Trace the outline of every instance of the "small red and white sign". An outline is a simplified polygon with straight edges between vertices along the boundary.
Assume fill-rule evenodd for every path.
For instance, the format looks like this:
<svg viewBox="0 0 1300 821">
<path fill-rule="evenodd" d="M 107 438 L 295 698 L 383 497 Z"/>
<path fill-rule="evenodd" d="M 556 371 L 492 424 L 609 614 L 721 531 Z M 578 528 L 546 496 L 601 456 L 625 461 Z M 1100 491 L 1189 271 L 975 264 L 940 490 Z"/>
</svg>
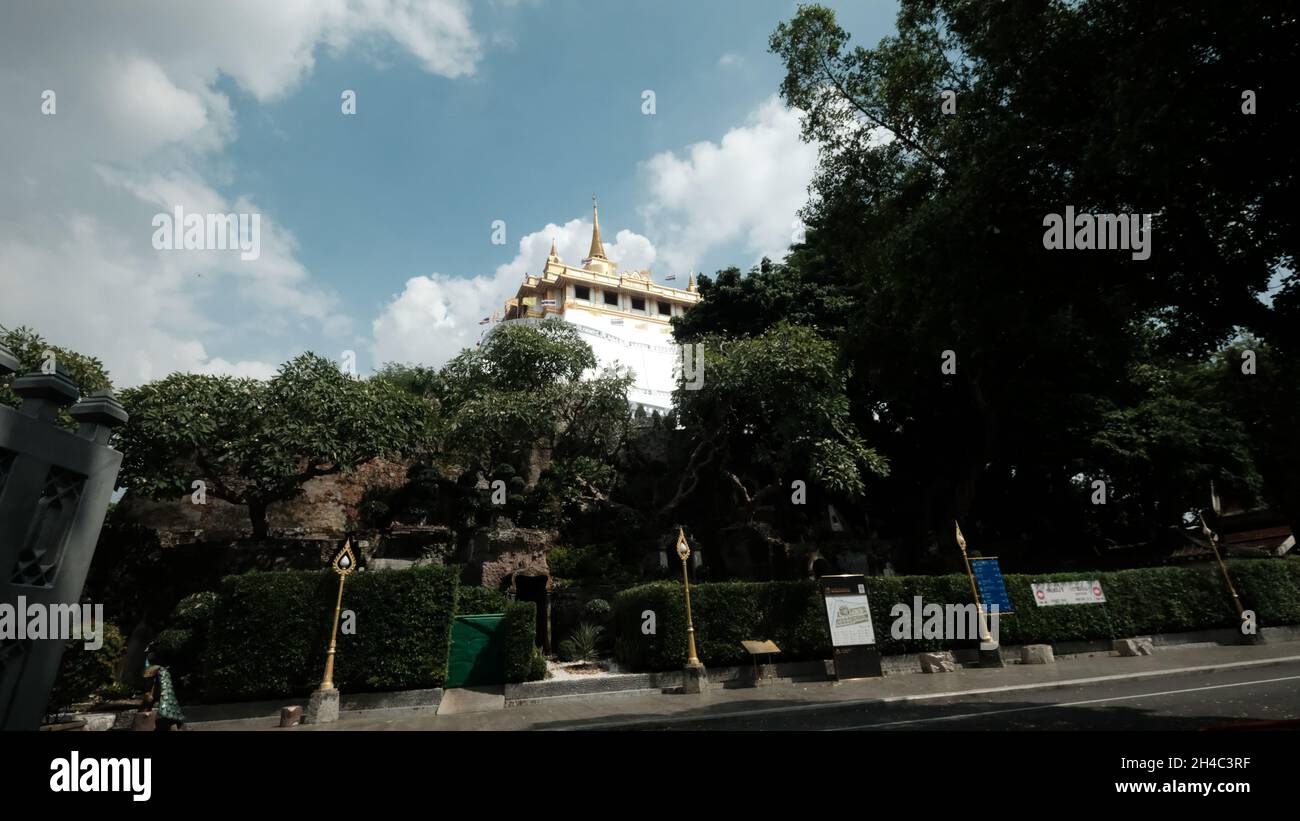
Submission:
<svg viewBox="0 0 1300 821">
<path fill-rule="evenodd" d="M 1099 581 L 1072 581 L 1068 582 L 1031 583 L 1036 606 L 1049 606 L 1106 603 L 1105 595 Z"/>
</svg>

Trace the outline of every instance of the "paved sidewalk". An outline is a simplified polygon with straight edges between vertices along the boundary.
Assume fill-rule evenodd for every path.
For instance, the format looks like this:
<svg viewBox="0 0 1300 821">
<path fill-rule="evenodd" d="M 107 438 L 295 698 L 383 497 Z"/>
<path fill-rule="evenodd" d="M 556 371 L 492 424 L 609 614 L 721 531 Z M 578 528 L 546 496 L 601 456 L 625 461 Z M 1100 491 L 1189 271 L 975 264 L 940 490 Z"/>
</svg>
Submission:
<svg viewBox="0 0 1300 821">
<path fill-rule="evenodd" d="M 661 694 L 610 694 L 561 697 L 494 711 L 440 715 L 431 710 L 396 709 L 368 711 L 353 715 L 344 714 L 337 723 L 289 728 L 281 732 L 353 730 L 543 730 L 633 727 L 639 724 L 697 720 L 707 716 L 757 714 L 863 701 L 905 702 L 1020 689 L 1045 689 L 1092 679 L 1154 677 L 1203 668 L 1207 670 L 1231 666 L 1261 666 L 1300 659 L 1300 642 L 1280 642 L 1257 646 L 1202 646 L 1163 650 L 1151 656 L 1127 658 L 1110 655 L 1059 657 L 1053 665 L 1010 665 L 1001 669 L 966 669 L 944 674 L 908 674 L 846 682 L 788 683 L 759 688 L 715 689 L 701 695 Z M 277 729 L 275 720 L 264 718 L 187 724 L 193 730 L 252 730 Z"/>
</svg>

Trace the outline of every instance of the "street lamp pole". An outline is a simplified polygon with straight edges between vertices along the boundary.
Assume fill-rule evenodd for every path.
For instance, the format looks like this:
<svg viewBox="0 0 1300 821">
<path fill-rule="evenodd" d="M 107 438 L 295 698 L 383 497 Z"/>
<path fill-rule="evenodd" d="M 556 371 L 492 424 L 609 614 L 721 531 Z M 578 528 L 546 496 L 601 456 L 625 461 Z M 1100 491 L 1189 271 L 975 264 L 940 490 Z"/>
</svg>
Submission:
<svg viewBox="0 0 1300 821">
<path fill-rule="evenodd" d="M 356 557 L 351 548 L 350 539 L 345 539 L 344 545 L 335 556 L 332 562 L 332 567 L 339 577 L 339 585 L 331 627 L 331 637 L 326 657 L 324 674 L 320 687 L 311 694 L 303 719 L 306 724 L 328 723 L 338 721 L 340 698 L 339 692 L 333 683 L 334 662 L 336 653 L 338 628 L 341 615 L 341 606 L 346 577 L 356 568 Z"/>
<path fill-rule="evenodd" d="M 691 602 L 687 561 L 690 555 L 690 549 L 681 527 L 679 527 L 679 535 L 676 550 L 682 562 L 687 626 L 688 657 L 687 666 L 698 667 L 703 666 L 697 656 L 691 609 Z"/>
<path fill-rule="evenodd" d="M 337 643 L 337 635 L 341 612 L 341 605 L 346 578 L 355 567 L 355 561 L 350 545 L 350 540 L 345 540 L 344 548 L 336 555 L 332 566 L 339 577 L 339 583 L 335 609 L 332 621 L 332 627 L 331 638 L 327 653 L 325 670 L 320 689 L 329 690 L 334 689 L 333 678 L 334 665 Z"/>
</svg>

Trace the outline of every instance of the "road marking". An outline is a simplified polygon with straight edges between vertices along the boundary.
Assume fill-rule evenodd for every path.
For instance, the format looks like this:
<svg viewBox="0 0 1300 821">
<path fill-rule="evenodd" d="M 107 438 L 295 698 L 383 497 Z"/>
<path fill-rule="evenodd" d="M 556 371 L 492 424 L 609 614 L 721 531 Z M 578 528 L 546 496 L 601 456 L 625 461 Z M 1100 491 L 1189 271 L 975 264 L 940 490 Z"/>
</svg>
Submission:
<svg viewBox="0 0 1300 821">
<path fill-rule="evenodd" d="M 828 728 L 828 731 L 856 730 L 944 721 L 954 721 L 978 717 L 1048 709 L 1088 705 L 1164 696 L 1219 689 L 1281 682 L 1300 679 L 1300 675 L 1272 679 L 1215 685 L 1158 692 L 1058 703 L 986 711 L 956 715 L 896 721 L 846 727 Z"/>
<path fill-rule="evenodd" d="M 670 716 L 649 720 L 644 719 L 585 722 L 566 728 L 554 728 L 579 730 L 633 726 L 655 726 L 782 714 L 854 706 L 912 702 L 1009 692 L 1060 688 L 1117 681 L 1125 681 L 1190 673 L 1225 671 L 1282 664 L 1300 661 L 1300 654 L 1272 658 L 1083 678 L 932 693 L 843 700 L 830 700 L 792 706 L 764 708 L 753 710 L 735 710 L 711 716 Z"/>
</svg>

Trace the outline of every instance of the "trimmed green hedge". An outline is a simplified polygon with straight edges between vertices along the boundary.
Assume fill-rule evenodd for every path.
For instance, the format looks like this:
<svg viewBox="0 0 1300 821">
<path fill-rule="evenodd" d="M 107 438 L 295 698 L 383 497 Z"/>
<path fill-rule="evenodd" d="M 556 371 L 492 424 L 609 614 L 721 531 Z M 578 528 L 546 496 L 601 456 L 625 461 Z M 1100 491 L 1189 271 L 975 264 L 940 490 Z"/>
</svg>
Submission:
<svg viewBox="0 0 1300 821">
<path fill-rule="evenodd" d="M 508 598 L 504 593 L 488 588 L 480 586 L 460 586 L 458 589 L 456 615 L 471 615 L 505 613 L 509 602 Z"/>
<path fill-rule="evenodd" d="M 1006 586 L 1015 614 L 999 619 L 999 638 L 1002 644 L 1052 643 L 1237 626 L 1237 616 L 1217 567 L 1163 567 L 1104 572 L 1005 576 Z M 740 640 L 771 639 L 781 648 L 780 661 L 831 657 L 823 604 L 815 581 L 755 583 L 735 582 L 692 585 L 692 610 L 698 654 L 705 665 L 733 665 L 750 663 Z M 686 658 L 685 617 L 681 586 L 673 582 L 657 582 L 625 590 L 613 601 L 617 659 L 634 670 L 659 670 L 680 667 Z M 925 604 L 964 604 L 973 601 L 966 575 L 867 577 L 877 647 L 885 654 L 937 649 L 951 644 L 940 640 L 897 640 L 892 637 L 890 611 L 897 602 L 911 605 L 918 594 Z M 1244 606 L 1255 611 L 1260 626 L 1300 623 L 1300 560 L 1230 560 L 1229 568 Z M 1037 607 L 1032 598 L 1031 583 L 1099 579 L 1106 593 L 1107 604 Z M 642 633 L 644 611 L 655 613 L 656 631 L 650 635 Z"/>
<path fill-rule="evenodd" d="M 511 683 L 544 679 L 546 670 L 545 659 L 535 644 L 537 609 L 534 601 L 510 602 L 504 610 L 505 616 L 503 627 L 505 634 L 505 680 Z"/>
<path fill-rule="evenodd" d="M 337 596 L 338 578 L 331 570 L 304 572 L 257 572 L 224 578 L 213 614 L 205 656 L 205 696 L 207 700 L 247 699 L 307 694 L 319 685 L 329 640 L 330 622 Z M 452 621 L 456 606 L 458 574 L 454 567 L 420 566 L 405 570 L 354 574 L 347 580 L 342 607 L 356 613 L 356 634 L 339 633 L 334 674 L 335 685 L 350 692 L 440 687 L 445 680 Z"/>
</svg>

